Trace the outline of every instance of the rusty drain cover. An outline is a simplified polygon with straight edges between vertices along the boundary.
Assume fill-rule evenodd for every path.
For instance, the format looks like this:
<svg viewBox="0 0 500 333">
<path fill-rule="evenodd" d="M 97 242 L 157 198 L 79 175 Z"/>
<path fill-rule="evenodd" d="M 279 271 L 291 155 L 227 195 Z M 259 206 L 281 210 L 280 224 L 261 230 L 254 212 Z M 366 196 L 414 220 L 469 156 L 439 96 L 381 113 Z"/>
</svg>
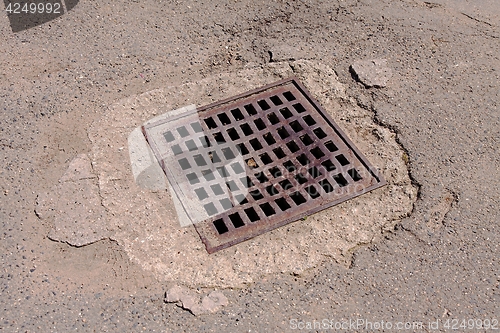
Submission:
<svg viewBox="0 0 500 333">
<path fill-rule="evenodd" d="M 194 225 L 209 253 L 228 247 L 385 185 L 385 180 L 358 150 L 344 133 L 296 78 L 293 77 L 168 119 L 150 123 L 142 127 L 144 134 L 159 161 L 184 209 Z"/>
</svg>

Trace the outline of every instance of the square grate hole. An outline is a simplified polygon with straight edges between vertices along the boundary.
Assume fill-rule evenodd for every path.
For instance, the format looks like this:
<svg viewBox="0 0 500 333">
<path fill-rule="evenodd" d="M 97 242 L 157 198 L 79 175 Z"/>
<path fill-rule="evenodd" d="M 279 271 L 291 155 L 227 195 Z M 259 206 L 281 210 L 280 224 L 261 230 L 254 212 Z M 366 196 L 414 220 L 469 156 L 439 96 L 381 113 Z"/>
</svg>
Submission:
<svg viewBox="0 0 500 333">
<path fill-rule="evenodd" d="M 319 127 L 313 130 L 313 131 L 315 135 L 316 135 L 318 139 L 322 139 L 326 137 L 327 137 L 327 135 L 321 127 Z"/>
<path fill-rule="evenodd" d="M 264 197 L 261 192 L 257 189 L 249 192 L 251 196 L 252 196 L 255 201 L 257 201 L 263 199 Z"/>
<path fill-rule="evenodd" d="M 210 186 L 212 190 L 215 195 L 223 195 L 224 193 L 224 192 L 222 188 L 219 184 L 215 184 Z"/>
<path fill-rule="evenodd" d="M 272 135 L 271 133 L 265 133 L 263 137 L 268 144 L 268 145 L 272 145 L 276 143 L 276 141 Z"/>
<path fill-rule="evenodd" d="M 179 133 L 181 137 L 186 137 L 190 135 L 188 129 L 187 131 L 186 127 L 182 126 L 178 128 L 177 127 L 177 132 Z"/>
<path fill-rule="evenodd" d="M 316 122 L 312 116 L 308 115 L 303 117 L 304 122 L 309 126 L 312 126 L 316 124 Z"/>
<path fill-rule="evenodd" d="M 385 181 L 297 79 L 291 78 L 238 96 L 200 108 L 191 114 L 143 126 L 143 132 L 162 166 L 176 194 L 186 209 L 209 253 L 214 252 L 253 237 L 384 185 Z M 192 212 L 204 212 L 204 216 L 199 216 Z"/>
<path fill-rule="evenodd" d="M 250 178 L 250 177 L 247 176 L 245 177 L 240 178 L 241 183 L 242 183 L 245 188 L 249 188 L 253 186 L 254 186 L 254 184 Z"/>
<path fill-rule="evenodd" d="M 189 162 L 186 158 L 181 158 L 183 159 L 178 160 L 179 165 L 181 166 L 182 170 L 186 170 L 190 168 L 191 168 L 191 164 Z"/>
<path fill-rule="evenodd" d="M 349 163 L 348 159 L 342 154 L 338 155 L 337 154 L 336 158 L 341 165 L 344 166 L 348 165 Z"/>
<path fill-rule="evenodd" d="M 195 161 L 198 166 L 206 166 L 207 164 L 207 163 L 203 157 L 202 155 L 198 154 L 199 155 L 195 155 L 194 158 Z"/>
<path fill-rule="evenodd" d="M 223 219 L 218 219 L 214 221 L 213 224 L 218 234 L 223 234 L 228 232 L 229 230 L 225 224 Z"/>
<path fill-rule="evenodd" d="M 271 164 L 273 161 L 267 153 L 263 153 L 265 154 L 260 155 L 260 158 L 262 162 L 266 165 Z"/>
<path fill-rule="evenodd" d="M 290 135 L 287 130 L 286 130 L 284 126 L 277 129 L 277 131 L 278 135 L 282 138 L 280 139 L 285 139 L 290 136 Z"/>
<path fill-rule="evenodd" d="M 200 201 L 204 200 L 204 199 L 209 197 L 204 188 L 199 188 L 195 190 L 195 192 L 197 195 Z"/>
<path fill-rule="evenodd" d="M 296 111 L 296 112 L 301 113 L 305 112 L 306 110 L 304 106 L 302 104 L 298 103 L 296 104 L 294 104 L 293 107 Z"/>
<path fill-rule="evenodd" d="M 226 178 L 230 175 L 229 174 L 225 166 L 221 166 L 223 167 L 217 167 L 216 169 L 219 174 L 221 178 Z"/>
<path fill-rule="evenodd" d="M 180 146 L 181 145 L 176 144 L 171 147 L 172 151 L 174 154 L 175 155 L 179 155 L 183 153 L 183 151 Z"/>
<path fill-rule="evenodd" d="M 319 159 L 324 156 L 325 156 L 325 153 L 318 147 L 315 148 L 310 151 L 313 156 L 317 159 Z"/>
<path fill-rule="evenodd" d="M 247 112 L 249 116 L 255 115 L 257 114 L 257 110 L 256 110 L 254 105 L 252 104 L 248 104 L 244 106 L 244 107 Z"/>
<path fill-rule="evenodd" d="M 287 101 L 294 101 L 296 99 L 294 95 L 289 91 L 287 91 L 283 93 L 283 95 Z"/>
<path fill-rule="evenodd" d="M 307 158 L 306 154 L 302 154 L 298 156 L 297 159 L 301 165 L 305 166 L 309 164 L 310 162 L 311 161 Z"/>
<path fill-rule="evenodd" d="M 191 184 L 193 185 L 199 183 L 200 181 L 197 174 L 195 173 L 191 173 L 186 175 L 187 178 L 190 183 Z"/>
<path fill-rule="evenodd" d="M 324 179 L 319 182 L 319 184 L 323 189 L 326 192 L 324 193 L 329 193 L 333 191 L 334 189 L 333 187 L 328 180 Z"/>
<path fill-rule="evenodd" d="M 229 218 L 235 228 L 239 228 L 244 226 L 245 225 L 239 213 L 229 214 Z"/>
<path fill-rule="evenodd" d="M 236 145 L 237 151 L 242 155 L 250 154 L 249 153 L 249 151 L 244 144 L 245 143 L 241 143 Z"/>
<path fill-rule="evenodd" d="M 281 169 L 275 166 L 270 169 L 269 170 L 270 174 L 275 178 L 281 177 L 283 175 L 281 170 L 279 170 Z"/>
<path fill-rule="evenodd" d="M 336 167 L 332 161 L 330 160 L 326 160 L 320 164 L 325 168 L 325 170 L 328 172 L 332 171 L 336 169 Z"/>
<path fill-rule="evenodd" d="M 269 121 L 272 125 L 278 124 L 280 121 L 278 117 L 275 113 L 269 113 L 267 116 L 267 117 Z"/>
<path fill-rule="evenodd" d="M 209 216 L 210 216 L 214 215 L 218 213 L 218 211 L 213 203 L 209 203 L 204 205 L 204 208 Z"/>
<path fill-rule="evenodd" d="M 274 153 L 278 159 L 284 158 L 286 155 L 284 151 L 283 152 L 282 148 L 279 147 L 274 149 L 273 150 Z"/>
<path fill-rule="evenodd" d="M 314 140 L 307 134 L 304 135 L 300 137 L 300 138 L 303 143 L 307 146 L 312 144 L 313 142 L 314 144 Z"/>
<path fill-rule="evenodd" d="M 227 160 L 231 160 L 235 158 L 236 156 L 233 152 L 231 148 L 227 147 L 226 148 L 222 148 L 222 150 L 223 154 L 226 159 Z"/>
<path fill-rule="evenodd" d="M 235 181 L 232 180 L 226 183 L 228 189 L 233 192 L 239 191 L 239 187 L 237 185 Z"/>
<path fill-rule="evenodd" d="M 222 114 L 218 114 L 217 116 L 219 119 L 222 125 L 227 125 L 231 123 L 231 122 L 227 114 L 225 113 L 220 113 Z"/>
<path fill-rule="evenodd" d="M 209 129 L 213 129 L 217 128 L 217 124 L 216 123 L 212 117 L 209 117 L 205 119 L 204 120 L 206 124 Z"/>
<path fill-rule="evenodd" d="M 199 140 L 201 144 L 202 147 L 206 148 L 211 146 L 211 144 L 207 136 L 202 136 L 204 137 L 200 137 Z"/>
<path fill-rule="evenodd" d="M 259 205 L 261 209 L 264 213 L 267 216 L 271 216 L 275 214 L 276 214 L 276 212 L 272 206 L 271 207 L 270 203 L 264 203 Z"/>
<path fill-rule="evenodd" d="M 341 187 L 344 187 L 348 185 L 348 182 L 345 177 L 341 174 L 336 174 L 338 175 L 333 176 L 333 178 L 337 184 Z"/>
<path fill-rule="evenodd" d="M 299 121 L 296 120 L 292 122 L 291 121 L 290 126 L 295 132 L 299 132 L 303 130 L 303 128 Z"/>
<path fill-rule="evenodd" d="M 212 151 L 208 153 L 208 155 L 212 163 L 217 163 L 222 162 L 222 161 L 216 151 Z"/>
<path fill-rule="evenodd" d="M 353 168 L 353 169 L 348 170 L 348 173 L 353 180 L 355 181 L 359 181 L 363 178 L 361 176 L 357 171 L 357 170 Z"/>
<path fill-rule="evenodd" d="M 246 124 L 242 124 L 241 126 L 240 124 L 240 127 L 243 132 L 246 136 L 252 135 L 254 133 L 250 126 L 251 125 Z"/>
<path fill-rule="evenodd" d="M 254 124 L 255 124 L 258 130 L 262 130 L 266 128 L 266 126 L 264 122 L 261 118 L 259 118 L 254 120 Z"/>
<path fill-rule="evenodd" d="M 267 178 L 263 172 L 255 174 L 256 179 L 261 183 L 269 182 L 268 181 L 269 179 Z"/>
<path fill-rule="evenodd" d="M 275 95 L 273 96 L 271 96 L 270 99 L 273 103 L 274 105 L 279 106 L 277 105 L 282 105 L 283 103 L 279 97 L 280 96 Z"/>
<path fill-rule="evenodd" d="M 167 142 L 171 142 L 175 140 L 175 138 L 173 134 L 171 134 L 173 133 L 169 131 L 165 133 L 164 132 L 164 137 Z"/>
<path fill-rule="evenodd" d="M 294 142 L 296 141 L 291 141 L 286 144 L 288 148 L 292 154 L 300 150 L 300 147 Z"/>
<path fill-rule="evenodd" d="M 270 194 L 269 195 L 273 196 L 278 194 L 280 192 L 272 185 L 270 185 L 266 187 L 266 191 Z"/>
<path fill-rule="evenodd" d="M 198 147 L 194 141 L 195 140 L 190 140 L 186 141 L 186 147 L 187 147 L 189 151 L 193 151 L 198 149 Z M 182 152 L 182 151 L 183 150 L 179 151 Z"/>
<path fill-rule="evenodd" d="M 254 150 L 257 150 L 255 151 L 262 149 L 263 147 L 259 140 L 256 138 L 250 140 L 250 143 Z"/>
<path fill-rule="evenodd" d="M 283 108 L 279 110 L 282 115 L 285 119 L 291 118 L 293 115 L 291 111 L 286 107 L 284 108 Z"/>
<path fill-rule="evenodd" d="M 230 165 L 232 166 L 231 167 L 236 174 L 239 174 L 245 172 L 245 170 L 240 163 L 234 163 Z"/>
<path fill-rule="evenodd" d="M 218 133 L 213 133 L 214 140 L 219 144 L 221 143 L 225 143 L 226 141 L 222 133 L 220 132 L 216 132 Z"/>
<path fill-rule="evenodd" d="M 202 170 L 201 173 L 204 178 L 207 182 L 209 182 L 215 179 L 215 177 L 212 171 L 210 170 Z"/>
<path fill-rule="evenodd" d="M 295 192 L 291 194 L 290 197 L 297 206 L 304 204 L 307 200 L 304 197 L 300 192 Z"/>
<path fill-rule="evenodd" d="M 286 161 L 288 162 L 284 162 L 283 165 L 285 168 L 289 173 L 292 173 L 297 170 L 296 169 L 295 165 L 290 161 Z"/>
<path fill-rule="evenodd" d="M 235 128 L 231 128 L 227 130 L 227 133 L 231 139 L 232 140 L 234 141 L 240 139 L 240 137 L 238 133 Z"/>
<path fill-rule="evenodd" d="M 319 191 L 317 190 L 315 186 L 311 185 L 306 188 L 305 189 L 305 190 L 309 195 L 312 199 L 316 199 L 316 198 L 320 197 Z"/>
<path fill-rule="evenodd" d="M 232 110 L 231 109 L 231 113 L 236 121 L 239 121 L 244 119 L 244 118 L 243 114 L 239 108 L 237 108 Z"/>
<path fill-rule="evenodd" d="M 190 125 L 194 132 L 197 133 L 203 133 L 203 129 L 200 123 L 198 122 L 194 122 L 196 123 L 191 123 Z"/>
<path fill-rule="evenodd" d="M 267 102 L 266 100 L 258 100 L 257 103 L 263 111 L 267 110 L 271 108 Z"/>
<path fill-rule="evenodd" d="M 236 202 L 240 204 L 240 205 L 244 205 L 248 203 L 249 202 L 247 198 L 243 195 L 241 194 L 237 194 L 239 195 L 235 195 Z"/>
<path fill-rule="evenodd" d="M 330 152 L 334 152 L 338 150 L 337 146 L 331 141 L 327 141 L 325 144 L 325 146 Z"/>
<path fill-rule="evenodd" d="M 260 220 L 260 218 L 259 216 L 253 207 L 249 207 L 249 208 L 244 209 L 245 214 L 246 214 L 250 221 L 251 222 L 255 222 Z"/>
<path fill-rule="evenodd" d="M 228 198 L 226 198 L 219 200 L 219 201 L 221 205 L 224 210 L 228 210 L 232 208 L 233 206 L 231 202 Z"/>
<path fill-rule="evenodd" d="M 288 203 L 285 198 L 278 198 L 280 199 L 276 199 L 275 202 L 281 210 L 281 211 L 285 211 L 291 208 L 291 207 Z"/>
</svg>

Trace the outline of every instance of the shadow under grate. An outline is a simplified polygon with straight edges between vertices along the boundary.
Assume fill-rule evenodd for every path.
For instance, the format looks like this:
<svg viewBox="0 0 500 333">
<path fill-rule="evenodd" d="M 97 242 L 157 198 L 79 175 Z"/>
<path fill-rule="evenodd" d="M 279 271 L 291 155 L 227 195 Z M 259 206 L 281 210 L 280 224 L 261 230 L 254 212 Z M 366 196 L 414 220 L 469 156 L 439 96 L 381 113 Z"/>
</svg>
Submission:
<svg viewBox="0 0 500 333">
<path fill-rule="evenodd" d="M 198 109 L 195 113 L 146 125 L 143 132 L 161 164 L 174 190 L 194 224 L 209 253 L 228 247 L 385 185 L 385 180 L 360 152 L 297 79 L 293 77 Z"/>
</svg>

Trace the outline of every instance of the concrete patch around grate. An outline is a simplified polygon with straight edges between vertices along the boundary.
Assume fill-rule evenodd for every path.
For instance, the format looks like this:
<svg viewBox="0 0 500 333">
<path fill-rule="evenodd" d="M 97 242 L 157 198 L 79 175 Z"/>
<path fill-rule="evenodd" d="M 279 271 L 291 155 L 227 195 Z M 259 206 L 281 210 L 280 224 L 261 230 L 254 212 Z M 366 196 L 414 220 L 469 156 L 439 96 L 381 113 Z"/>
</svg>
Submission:
<svg viewBox="0 0 500 333">
<path fill-rule="evenodd" d="M 50 191 L 39 194 L 36 201 L 35 212 L 40 219 L 50 221 L 51 228 L 47 237 L 52 240 L 62 242 L 78 247 L 90 244 L 109 237 L 111 233 L 108 229 L 107 214 L 106 209 L 102 206 L 95 174 L 94 175 L 89 157 L 85 154 L 80 154 L 71 161 L 66 171 L 59 180 L 57 185 L 53 186 Z"/>
<path fill-rule="evenodd" d="M 215 313 L 223 307 L 228 305 L 229 301 L 221 291 L 213 291 L 201 298 L 196 292 L 185 287 L 175 285 L 166 292 L 165 302 L 170 303 L 175 303 L 180 307 L 191 312 L 192 314 L 197 315 Z"/>
<path fill-rule="evenodd" d="M 350 250 L 379 236 L 384 228 L 392 228 L 397 221 L 411 212 L 417 191 L 411 184 L 401 150 L 392 132 L 374 123 L 370 112 L 356 106 L 337 79 L 334 71 L 324 64 L 308 61 L 296 61 L 289 63 L 272 63 L 263 67 L 249 67 L 235 73 L 224 73 L 195 82 L 153 91 L 125 99 L 110 106 L 107 114 L 92 125 L 88 132 L 93 146 L 91 157 L 103 205 L 108 212 L 107 229 L 113 231 L 112 238 L 122 245 L 130 257 L 145 269 L 150 270 L 162 281 L 173 282 L 194 287 L 235 287 L 256 281 L 266 274 L 289 273 L 299 274 L 321 264 L 327 257 L 342 262 L 349 262 Z M 127 146 L 129 134 L 146 120 L 188 104 L 205 105 L 225 97 L 239 94 L 293 75 L 297 76 L 306 87 L 360 150 L 385 177 L 388 185 L 384 187 L 310 216 L 304 221 L 290 224 L 213 254 L 208 254 L 193 227 L 183 228 L 178 224 L 171 193 L 164 190 L 150 190 L 137 185 L 130 167 L 130 156 Z"/>
<path fill-rule="evenodd" d="M 266 86 L 177 116 L 150 122 L 143 127 L 143 132 L 167 176 L 175 194 L 184 207 L 183 215 L 187 214 L 197 230 L 209 253 L 223 249 L 380 187 L 386 183 L 383 178 L 314 99 L 297 78 L 292 77 Z"/>
</svg>

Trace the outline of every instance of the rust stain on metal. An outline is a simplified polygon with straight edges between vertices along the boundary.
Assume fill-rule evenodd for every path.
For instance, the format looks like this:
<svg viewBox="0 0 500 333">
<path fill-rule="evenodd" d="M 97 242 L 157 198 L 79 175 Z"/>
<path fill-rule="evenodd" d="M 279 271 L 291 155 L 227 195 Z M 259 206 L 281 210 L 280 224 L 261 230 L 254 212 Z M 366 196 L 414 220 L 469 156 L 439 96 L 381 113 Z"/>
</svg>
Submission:
<svg viewBox="0 0 500 333">
<path fill-rule="evenodd" d="M 384 179 L 296 78 L 292 77 L 258 89 L 196 109 L 196 116 L 199 121 L 193 122 L 192 118 L 179 118 L 177 122 L 164 121 L 143 126 L 143 131 L 181 202 L 196 199 L 207 218 L 194 225 L 209 254 L 223 249 L 385 185 Z M 162 126 L 160 141 L 157 132 L 153 131 Z"/>
</svg>

